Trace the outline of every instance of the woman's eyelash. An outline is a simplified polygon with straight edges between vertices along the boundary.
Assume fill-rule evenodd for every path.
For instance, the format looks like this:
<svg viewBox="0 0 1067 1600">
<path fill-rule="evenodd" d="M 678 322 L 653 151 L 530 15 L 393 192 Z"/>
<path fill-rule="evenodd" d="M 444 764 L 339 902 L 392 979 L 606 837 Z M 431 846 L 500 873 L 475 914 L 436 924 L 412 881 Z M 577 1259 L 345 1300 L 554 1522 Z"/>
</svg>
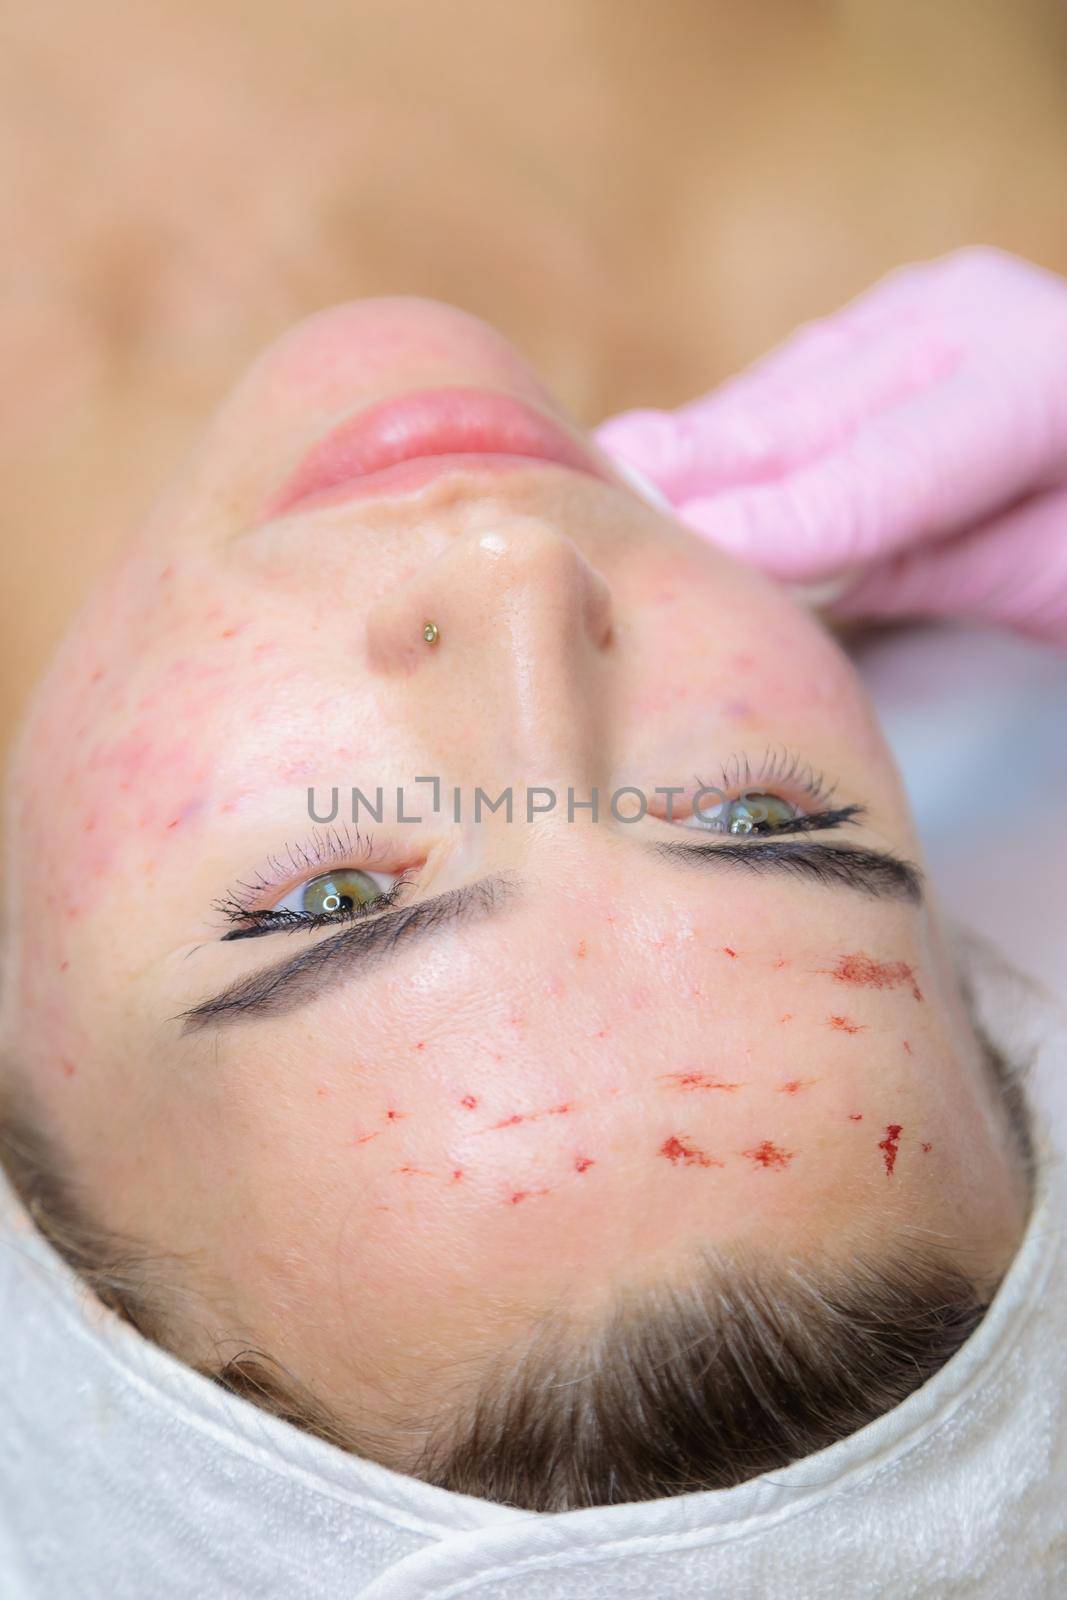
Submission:
<svg viewBox="0 0 1067 1600">
<path fill-rule="evenodd" d="M 828 784 L 824 774 L 787 747 L 767 746 L 761 757 L 754 759 L 746 751 L 733 754 L 721 765 L 719 786 L 725 791 L 753 789 L 760 785 L 773 784 L 788 785 L 802 791 L 814 806 L 827 807 L 837 787 L 836 782 Z"/>
<path fill-rule="evenodd" d="M 375 853 L 374 838 L 346 825 L 317 829 L 303 841 L 286 844 L 279 854 L 270 856 L 252 875 L 251 881 L 238 881 L 214 907 L 225 916 L 236 911 L 247 917 L 255 901 L 301 874 L 313 874 L 317 868 L 343 861 L 346 865 L 365 866 Z"/>
<path fill-rule="evenodd" d="M 393 886 L 370 901 L 327 913 L 314 913 L 294 911 L 290 909 L 248 909 L 235 902 L 220 901 L 215 909 L 237 925 L 222 937 L 221 942 L 257 937 L 284 929 L 311 929 L 354 921 L 366 916 L 382 912 L 395 904 L 406 885 L 406 880 L 401 878 Z"/>
<path fill-rule="evenodd" d="M 808 832 L 826 831 L 842 826 L 864 814 L 865 808 L 858 803 L 834 809 L 827 809 L 796 817 L 779 823 L 765 822 L 754 822 L 745 836 L 777 834 L 794 834 Z"/>
</svg>

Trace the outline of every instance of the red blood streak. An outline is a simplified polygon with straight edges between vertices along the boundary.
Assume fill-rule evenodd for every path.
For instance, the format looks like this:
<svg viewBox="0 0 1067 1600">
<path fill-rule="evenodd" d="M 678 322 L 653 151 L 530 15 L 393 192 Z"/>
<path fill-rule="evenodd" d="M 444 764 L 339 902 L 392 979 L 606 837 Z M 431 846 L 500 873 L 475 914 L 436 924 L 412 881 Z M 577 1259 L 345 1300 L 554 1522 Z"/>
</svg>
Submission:
<svg viewBox="0 0 1067 1600">
<path fill-rule="evenodd" d="M 731 958 L 737 958 L 737 951 L 730 947 L 721 947 L 724 954 Z"/>
<path fill-rule="evenodd" d="M 710 1167 L 725 1165 L 720 1161 L 716 1160 L 697 1147 L 685 1136 L 676 1136 L 672 1135 L 665 1140 L 658 1153 L 675 1165 Z"/>
<path fill-rule="evenodd" d="M 516 1113 L 491 1126 L 489 1131 L 493 1131 L 520 1124 L 528 1120 L 532 1120 L 532 1116 Z"/>
<path fill-rule="evenodd" d="M 577 1156 L 574 1163 L 575 1171 L 582 1174 L 595 1164 L 594 1159 L 586 1156 Z"/>
<path fill-rule="evenodd" d="M 887 1125 L 885 1138 L 879 1142 L 878 1147 L 883 1153 L 887 1177 L 892 1176 L 897 1156 L 899 1141 L 902 1130 L 901 1125 Z"/>
<path fill-rule="evenodd" d="M 783 1170 L 789 1166 L 795 1153 L 781 1149 L 768 1139 L 759 1145 L 742 1152 L 743 1156 L 752 1160 L 755 1166 L 766 1169 Z"/>
<path fill-rule="evenodd" d="M 721 1081 L 706 1073 L 696 1070 L 659 1075 L 659 1081 L 665 1082 L 677 1089 L 685 1091 L 700 1090 L 714 1090 L 735 1091 L 744 1085 L 740 1083 Z"/>
<path fill-rule="evenodd" d="M 856 1122 L 863 1120 L 862 1113 L 849 1113 L 849 1120 Z"/>
<path fill-rule="evenodd" d="M 572 1102 L 566 1102 L 550 1108 L 547 1113 L 549 1115 L 560 1115 L 569 1113 L 572 1109 Z"/>
<path fill-rule="evenodd" d="M 394 1169 L 397 1174 L 414 1175 L 422 1175 L 429 1176 L 431 1175 L 426 1169 L 422 1169 L 406 1164 Z"/>
<path fill-rule="evenodd" d="M 910 1055 L 913 1053 L 911 1045 L 909 1041 L 905 1039 L 903 1042 L 903 1048 L 905 1052 Z"/>
<path fill-rule="evenodd" d="M 858 1025 L 848 1018 L 840 1015 L 830 1015 L 827 1020 L 830 1027 L 848 1034 L 855 1034 L 864 1030 L 865 1025 Z"/>
<path fill-rule="evenodd" d="M 523 1191 L 516 1191 L 511 1194 L 508 1199 L 509 1204 L 516 1205 L 532 1197 L 539 1197 L 547 1194 L 551 1191 L 545 1188 Z"/>
<path fill-rule="evenodd" d="M 386 1117 L 388 1121 L 402 1120 L 409 1114 L 393 1109 L 388 1109 L 386 1113 Z"/>
<path fill-rule="evenodd" d="M 778 1086 L 778 1092 L 790 1094 L 795 1094 L 801 1090 L 818 1082 L 820 1080 L 790 1080 Z"/>
<path fill-rule="evenodd" d="M 479 1103 L 477 1097 L 471 1094 L 466 1094 L 460 1101 L 460 1105 L 469 1110 L 475 1109 Z"/>
<path fill-rule="evenodd" d="M 902 961 L 880 962 L 862 952 L 854 954 L 839 956 L 831 974 L 836 980 L 853 985 L 883 990 L 908 984 L 916 1001 L 921 1001 L 923 997 L 915 979 L 914 971 L 908 963 Z"/>
<path fill-rule="evenodd" d="M 356 1138 L 353 1142 L 357 1145 L 361 1145 L 371 1141 L 379 1136 L 379 1132 L 375 1131 Z"/>
<path fill-rule="evenodd" d="M 932 1144 L 928 1142 L 921 1142 L 921 1150 L 925 1153 L 929 1153 L 932 1148 Z"/>
</svg>

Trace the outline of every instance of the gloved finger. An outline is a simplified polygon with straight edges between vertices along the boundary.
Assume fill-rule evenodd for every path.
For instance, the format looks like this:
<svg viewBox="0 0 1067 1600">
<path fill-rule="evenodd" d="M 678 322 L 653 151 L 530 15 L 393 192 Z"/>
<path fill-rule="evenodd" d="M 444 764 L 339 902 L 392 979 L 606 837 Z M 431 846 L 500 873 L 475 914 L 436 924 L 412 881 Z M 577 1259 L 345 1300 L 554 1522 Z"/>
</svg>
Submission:
<svg viewBox="0 0 1067 1600">
<path fill-rule="evenodd" d="M 994 621 L 1067 647 L 1067 490 L 1039 495 L 979 528 L 938 544 L 902 554 L 874 567 L 830 607 L 835 617 L 863 620 L 946 615 Z"/>
<path fill-rule="evenodd" d="M 635 465 L 674 499 L 689 498 L 735 483 L 750 483 L 778 476 L 840 443 L 859 423 L 941 378 L 961 356 L 930 318 L 924 318 L 909 306 L 926 271 L 917 267 L 891 276 L 832 317 L 805 325 L 773 352 L 706 395 L 672 411 L 628 410 L 601 423 L 593 434 L 602 451 Z"/>
<path fill-rule="evenodd" d="M 940 538 L 986 519 L 1018 495 L 1020 482 L 1032 482 L 1045 467 L 1046 437 L 1033 415 L 1017 404 L 1013 390 L 990 375 L 966 373 L 958 382 L 950 379 L 865 422 L 840 447 L 774 482 L 679 501 L 677 512 L 681 520 L 760 569 L 792 582 L 810 582 L 888 555 L 917 542 Z"/>
</svg>

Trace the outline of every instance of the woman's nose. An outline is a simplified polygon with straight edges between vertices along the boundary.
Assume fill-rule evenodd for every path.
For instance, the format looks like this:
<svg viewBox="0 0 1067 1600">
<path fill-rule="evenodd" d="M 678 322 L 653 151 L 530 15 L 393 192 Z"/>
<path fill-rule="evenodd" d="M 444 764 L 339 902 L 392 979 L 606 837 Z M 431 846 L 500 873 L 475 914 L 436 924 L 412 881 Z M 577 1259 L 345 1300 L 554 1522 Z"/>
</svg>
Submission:
<svg viewBox="0 0 1067 1600">
<path fill-rule="evenodd" d="M 498 768 L 502 756 L 515 767 L 514 778 L 526 779 L 534 768 L 545 777 L 579 771 L 591 763 L 603 718 L 602 697 L 606 656 L 612 646 L 612 594 L 605 579 L 561 530 L 538 519 L 509 519 L 506 528 L 463 537 L 375 605 L 367 617 L 367 663 L 374 674 L 405 680 L 404 712 L 443 753 L 455 756 L 457 737 L 466 740 L 469 752 Z"/>
</svg>

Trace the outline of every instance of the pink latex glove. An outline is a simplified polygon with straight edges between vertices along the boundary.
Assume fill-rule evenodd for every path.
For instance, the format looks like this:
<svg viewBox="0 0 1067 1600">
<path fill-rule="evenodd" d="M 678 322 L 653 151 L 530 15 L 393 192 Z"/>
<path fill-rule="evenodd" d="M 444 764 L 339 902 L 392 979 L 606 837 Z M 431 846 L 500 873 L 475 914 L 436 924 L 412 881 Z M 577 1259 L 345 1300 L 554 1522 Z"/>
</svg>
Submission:
<svg viewBox="0 0 1067 1600">
<path fill-rule="evenodd" d="M 647 474 L 687 524 L 781 579 L 803 583 L 838 577 L 833 615 L 860 618 L 944 615 L 990 619 L 1067 645 L 1067 282 L 997 249 L 975 248 L 895 272 L 835 315 L 802 328 L 778 350 L 716 391 L 674 412 L 632 411 L 606 421 L 595 435 L 607 453 Z"/>
</svg>

